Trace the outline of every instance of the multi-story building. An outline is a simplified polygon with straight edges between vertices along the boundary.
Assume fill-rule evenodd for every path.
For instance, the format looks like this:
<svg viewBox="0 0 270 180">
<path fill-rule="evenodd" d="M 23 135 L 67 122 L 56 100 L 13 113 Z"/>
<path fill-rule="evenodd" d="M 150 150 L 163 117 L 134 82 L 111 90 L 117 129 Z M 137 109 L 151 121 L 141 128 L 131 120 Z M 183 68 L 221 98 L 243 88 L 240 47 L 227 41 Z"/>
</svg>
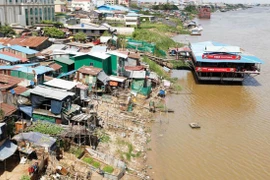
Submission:
<svg viewBox="0 0 270 180">
<path fill-rule="evenodd" d="M 81 10 L 89 12 L 93 10 L 94 10 L 95 7 L 92 1 L 90 0 L 72 0 L 71 3 L 71 7 L 73 11 L 76 10 Z"/>
<path fill-rule="evenodd" d="M 54 12 L 55 14 L 54 5 L 54 0 L 0 0 L 0 20 L 1 24 L 6 24 L 17 23 L 21 25 L 27 26 L 32 25 L 36 23 L 40 23 L 40 21 L 45 20 L 54 20 Z"/>
<path fill-rule="evenodd" d="M 105 0 L 105 3 L 103 4 L 116 5 L 118 4 L 118 0 Z"/>
<path fill-rule="evenodd" d="M 121 5 L 125 5 L 127 7 L 131 6 L 130 5 L 130 0 L 118 0 L 118 4 Z"/>
<path fill-rule="evenodd" d="M 65 0 L 54 0 L 55 10 L 56 13 L 65 13 L 67 9 L 67 1 Z"/>
</svg>

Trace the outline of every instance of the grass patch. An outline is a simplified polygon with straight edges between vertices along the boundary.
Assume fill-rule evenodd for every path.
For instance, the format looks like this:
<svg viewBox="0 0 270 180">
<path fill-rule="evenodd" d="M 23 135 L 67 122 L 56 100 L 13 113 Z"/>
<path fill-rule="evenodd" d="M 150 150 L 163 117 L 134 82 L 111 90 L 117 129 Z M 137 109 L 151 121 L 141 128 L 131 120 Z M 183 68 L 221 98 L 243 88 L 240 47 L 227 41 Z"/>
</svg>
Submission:
<svg viewBox="0 0 270 180">
<path fill-rule="evenodd" d="M 84 157 L 82 160 L 87 163 L 90 164 L 94 163 L 93 162 L 93 158 L 89 157 Z"/>
<path fill-rule="evenodd" d="M 189 67 L 190 66 L 186 63 L 180 60 L 173 60 L 169 62 L 173 65 L 173 69 L 177 69 L 185 67 Z"/>
<path fill-rule="evenodd" d="M 140 151 L 135 154 L 133 152 L 134 149 L 132 144 L 128 142 L 118 139 L 117 138 L 116 144 L 118 144 L 120 146 L 126 146 L 128 147 L 128 151 L 127 152 L 123 152 L 119 150 L 118 151 L 119 155 L 120 153 L 120 157 L 123 161 L 125 159 L 129 161 L 130 161 L 132 157 L 140 157 L 142 152 Z"/>
<path fill-rule="evenodd" d="M 92 164 L 95 168 L 100 168 L 100 166 L 101 166 L 99 162 L 93 161 Z"/>
<path fill-rule="evenodd" d="M 93 160 L 93 158 L 89 157 L 84 157 L 82 160 L 86 163 L 91 165 L 96 168 L 100 168 L 101 166 L 102 165 L 98 162 Z"/>
<path fill-rule="evenodd" d="M 150 70 L 155 72 L 156 74 L 157 72 L 157 75 L 166 79 L 169 79 L 170 77 L 170 75 L 162 69 L 162 67 L 157 64 L 156 63 L 145 56 L 142 58 L 142 61 L 148 64 L 149 66 L 149 68 Z"/>
<path fill-rule="evenodd" d="M 111 174 L 114 170 L 115 169 L 111 166 L 108 165 L 104 167 L 103 170 L 103 171 Z"/>
<path fill-rule="evenodd" d="M 30 176 L 26 175 L 24 175 L 19 179 L 22 180 L 31 180 Z"/>
</svg>

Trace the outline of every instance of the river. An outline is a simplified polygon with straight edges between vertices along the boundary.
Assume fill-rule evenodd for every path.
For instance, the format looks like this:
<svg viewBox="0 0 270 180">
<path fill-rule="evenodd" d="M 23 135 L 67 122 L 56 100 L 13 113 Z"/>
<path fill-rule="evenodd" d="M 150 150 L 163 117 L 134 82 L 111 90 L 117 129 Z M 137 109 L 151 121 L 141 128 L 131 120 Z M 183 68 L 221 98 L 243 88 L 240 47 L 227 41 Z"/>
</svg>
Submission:
<svg viewBox="0 0 270 180">
<path fill-rule="evenodd" d="M 168 107 L 174 109 L 176 113 L 158 114 L 152 129 L 152 139 L 149 145 L 150 149 L 148 155 L 148 159 L 147 164 L 153 167 L 147 171 L 153 178 L 159 180 L 198 180 L 208 180 L 212 179 L 225 180 L 238 180 L 248 179 L 265 180 L 270 179 L 270 110 L 269 106 L 270 102 L 270 78 L 269 74 L 270 70 L 269 62 L 270 19 L 270 7 L 256 7 L 245 10 L 233 11 L 222 13 L 213 13 L 210 20 L 194 20 L 199 24 L 201 24 L 204 29 L 201 36 L 195 37 L 181 35 L 174 37 L 174 40 L 179 42 L 188 41 L 192 42 L 209 41 L 209 40 L 239 46 L 248 52 L 260 58 L 265 62 L 262 66 L 262 72 L 259 76 L 247 78 L 242 85 L 214 85 L 196 84 L 192 72 L 183 70 L 179 71 L 174 71 L 172 75 L 179 78 L 179 82 L 183 89 L 180 94 L 166 97 Z M 192 129 L 188 126 L 190 122 L 199 122 L 202 129 Z"/>
</svg>

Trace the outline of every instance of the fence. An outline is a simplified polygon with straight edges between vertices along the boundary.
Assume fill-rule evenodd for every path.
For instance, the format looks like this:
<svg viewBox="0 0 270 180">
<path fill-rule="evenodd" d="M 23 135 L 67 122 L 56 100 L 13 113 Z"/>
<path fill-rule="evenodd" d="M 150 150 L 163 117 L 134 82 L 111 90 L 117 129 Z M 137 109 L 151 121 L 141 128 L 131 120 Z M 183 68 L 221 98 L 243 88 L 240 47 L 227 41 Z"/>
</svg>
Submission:
<svg viewBox="0 0 270 180">
<path fill-rule="evenodd" d="M 104 175 L 104 177 L 112 180 L 118 180 L 124 176 L 126 168 L 126 164 L 124 162 L 114 158 L 113 156 L 99 152 L 93 150 L 89 148 L 86 148 L 87 152 L 94 158 L 99 160 L 100 161 L 110 165 L 116 167 L 120 169 L 120 172 L 116 175 L 110 174 L 105 172 Z"/>
</svg>

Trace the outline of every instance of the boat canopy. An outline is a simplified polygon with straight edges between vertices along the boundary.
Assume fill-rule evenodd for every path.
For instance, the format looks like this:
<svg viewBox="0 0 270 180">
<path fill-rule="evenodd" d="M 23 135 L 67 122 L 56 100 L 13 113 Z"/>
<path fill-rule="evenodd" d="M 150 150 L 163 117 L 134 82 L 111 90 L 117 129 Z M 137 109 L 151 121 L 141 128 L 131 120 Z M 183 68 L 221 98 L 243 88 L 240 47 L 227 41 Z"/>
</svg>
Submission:
<svg viewBox="0 0 270 180">
<path fill-rule="evenodd" d="M 206 42 L 192 43 L 191 42 L 190 47 L 197 62 L 217 63 L 225 62 L 232 63 L 250 63 L 261 64 L 265 63 L 262 60 L 255 56 L 246 53 L 242 51 L 239 47 L 233 46 L 211 41 L 204 41 Z M 225 56 L 221 56 L 221 58 L 212 58 L 213 59 L 208 58 L 204 58 L 203 55 L 208 54 L 210 53 L 213 54 L 225 53 L 233 55 L 237 55 L 241 57 L 239 58 L 234 59 L 222 58 Z"/>
<path fill-rule="evenodd" d="M 235 53 L 241 53 L 241 51 L 240 47 L 236 46 L 205 46 L 205 52 L 220 52 Z"/>
</svg>

